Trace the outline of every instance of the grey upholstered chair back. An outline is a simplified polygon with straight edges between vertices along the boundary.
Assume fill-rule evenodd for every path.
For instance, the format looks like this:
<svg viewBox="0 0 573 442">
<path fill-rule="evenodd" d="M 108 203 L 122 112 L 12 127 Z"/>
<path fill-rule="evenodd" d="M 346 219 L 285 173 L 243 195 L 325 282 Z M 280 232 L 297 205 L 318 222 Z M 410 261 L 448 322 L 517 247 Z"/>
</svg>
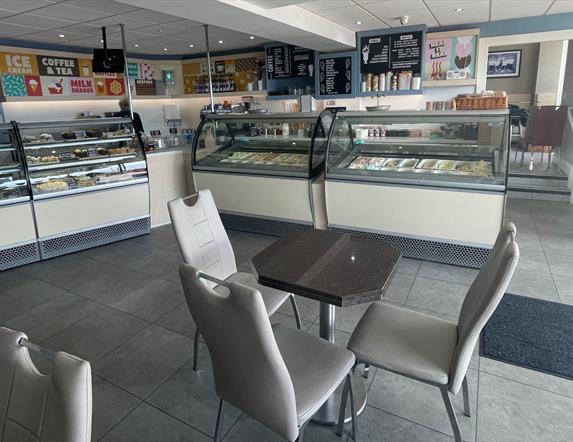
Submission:
<svg viewBox="0 0 573 442">
<path fill-rule="evenodd" d="M 186 264 L 180 264 L 180 272 L 185 296 L 191 313 L 206 342 L 212 361 L 217 395 L 267 426 L 288 440 L 295 440 L 298 435 L 297 411 L 293 384 L 286 366 L 276 343 L 261 294 L 255 289 L 236 283 L 231 283 L 230 293 L 226 296 L 218 294 L 199 278 L 197 269 Z"/>
<path fill-rule="evenodd" d="M 28 339 L 24 333 L 0 327 L 0 441 L 10 442 L 15 441 L 49 441 L 76 442 L 91 441 L 92 400 L 92 384 L 90 363 L 63 352 L 56 353 L 53 363 L 52 375 L 43 375 L 38 372 L 28 353 L 28 349 L 18 344 L 21 338 Z"/>
<path fill-rule="evenodd" d="M 450 369 L 449 390 L 455 395 L 459 390 L 466 373 L 474 349 L 481 331 L 494 312 L 502 298 L 511 280 L 519 259 L 519 249 L 517 244 L 513 239 L 513 235 L 506 232 L 506 241 L 500 240 L 497 249 L 492 250 L 492 255 L 479 273 L 469 289 L 463 303 L 458 322 L 458 341 Z"/>
<path fill-rule="evenodd" d="M 219 279 L 225 279 L 237 271 L 234 254 L 231 244 L 221 221 L 210 190 L 206 189 L 200 191 L 195 195 L 185 198 L 178 198 L 168 203 L 169 213 L 178 243 L 185 262 Z"/>
</svg>

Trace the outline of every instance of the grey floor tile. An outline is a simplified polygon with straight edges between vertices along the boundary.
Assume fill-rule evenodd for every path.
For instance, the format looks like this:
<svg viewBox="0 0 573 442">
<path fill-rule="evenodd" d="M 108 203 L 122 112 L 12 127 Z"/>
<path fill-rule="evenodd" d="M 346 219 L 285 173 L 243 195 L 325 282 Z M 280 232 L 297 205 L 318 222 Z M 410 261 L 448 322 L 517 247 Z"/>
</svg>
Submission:
<svg viewBox="0 0 573 442">
<path fill-rule="evenodd" d="M 457 318 L 469 287 L 466 285 L 436 280 L 423 277 L 417 276 L 413 284 L 406 302 L 406 306 L 411 306 L 420 308 L 428 311 L 445 314 Z"/>
<path fill-rule="evenodd" d="M 185 336 L 193 338 L 195 334 L 196 326 L 186 304 L 181 304 L 155 321 L 155 323 L 163 327 Z"/>
<path fill-rule="evenodd" d="M 270 318 L 270 324 L 281 323 L 292 328 L 296 328 L 296 322 L 293 316 L 289 316 L 279 313 L 274 313 Z M 304 331 L 308 331 L 312 325 L 312 322 L 301 319 L 301 329 Z"/>
<path fill-rule="evenodd" d="M 545 255 L 543 252 L 539 252 L 528 250 L 520 250 L 520 255 L 517 267 L 517 270 L 519 270 L 537 274 L 540 273 L 548 273 L 550 269 Z"/>
<path fill-rule="evenodd" d="M 412 286 L 415 279 L 415 274 L 401 273 L 396 273 L 390 283 L 383 297 L 383 301 L 389 301 L 397 303 L 403 305 L 407 298 L 410 292 Z"/>
<path fill-rule="evenodd" d="M 179 253 L 156 249 L 142 257 L 131 261 L 125 266 L 133 270 L 144 272 L 150 275 L 167 279 L 174 282 L 179 282 L 180 280 L 178 268 L 183 261 L 183 259 Z"/>
<path fill-rule="evenodd" d="M 54 335 L 42 344 L 53 350 L 62 350 L 87 360 L 92 363 L 140 332 L 150 324 L 148 322 L 107 307 L 103 307 L 92 315 L 74 323 L 69 327 Z"/>
<path fill-rule="evenodd" d="M 573 305 L 573 274 L 567 275 L 559 275 L 553 275 L 553 279 L 557 289 L 559 297 L 561 302 L 571 305 Z"/>
<path fill-rule="evenodd" d="M 517 229 L 517 233 L 516 240 L 521 250 L 529 250 L 537 252 L 543 253 L 543 248 L 539 236 L 535 227 L 523 227 L 520 225 L 516 224 Z"/>
<path fill-rule="evenodd" d="M 210 362 L 207 354 L 203 359 L 199 371 L 193 371 L 191 362 L 185 365 L 147 399 L 148 402 L 169 414 L 176 417 L 195 428 L 209 435 L 214 435 L 219 400 L 216 394 Z M 230 405 L 225 405 L 224 430 L 226 433 L 237 420 L 241 413 Z"/>
<path fill-rule="evenodd" d="M 573 257 L 564 255 L 546 253 L 545 255 L 550 269 L 553 276 L 558 275 L 569 276 L 573 275 Z M 571 227 L 573 230 L 573 223 Z"/>
<path fill-rule="evenodd" d="M 376 442 L 380 441 L 405 442 L 416 442 L 453 441 L 453 438 L 410 421 L 391 414 L 370 406 L 367 406 L 364 411 L 358 418 L 358 441 L 363 442 Z M 350 424 L 346 424 L 346 435 L 351 432 Z"/>
<path fill-rule="evenodd" d="M 105 262 L 119 266 L 125 266 L 134 260 L 137 260 L 142 258 L 149 254 L 151 250 L 147 245 L 134 242 L 134 239 L 131 239 L 92 249 L 87 253 L 89 257 Z M 146 270 L 144 269 L 138 268 L 137 270 Z"/>
<path fill-rule="evenodd" d="M 21 314 L 28 310 L 52 299 L 66 292 L 60 288 L 39 280 L 20 275 L 26 281 L 21 281 L 17 284 L 8 284 L 8 287 L 1 286 L 0 295 L 0 323 L 4 322 Z M 11 276 L 10 280 L 15 280 Z"/>
<path fill-rule="evenodd" d="M 563 233 L 552 231 L 550 232 L 546 232 L 540 229 L 539 232 L 540 239 L 545 253 L 553 253 L 573 257 L 573 232 Z"/>
<path fill-rule="evenodd" d="M 421 266 L 417 276 L 423 277 L 460 284 L 470 285 L 478 274 L 478 270 L 474 269 L 432 262 L 424 261 Z"/>
<path fill-rule="evenodd" d="M 92 365 L 95 373 L 141 398 L 145 398 L 157 388 L 192 357 L 193 347 L 193 340 L 155 325 L 152 325 Z"/>
<path fill-rule="evenodd" d="M 121 300 L 127 295 L 151 282 L 154 278 L 139 272 L 134 271 L 124 268 L 119 267 L 114 270 L 93 280 L 87 282 L 75 288 L 74 293 L 91 299 L 98 302 L 110 305 Z"/>
<path fill-rule="evenodd" d="M 174 283 L 163 279 L 156 279 L 146 284 L 142 287 L 127 295 L 117 302 L 113 303 L 112 307 L 125 312 L 149 321 L 154 322 L 172 310 L 177 306 L 187 307 L 183 305 L 185 301 L 180 285 Z"/>
<path fill-rule="evenodd" d="M 92 440 L 98 440 L 130 412 L 141 403 L 141 400 L 119 388 L 111 384 L 98 376 L 92 375 L 92 382 L 93 409 L 92 426 Z"/>
<path fill-rule="evenodd" d="M 480 380 L 478 415 L 478 439 L 486 441 L 519 441 L 523 440 L 556 442 L 561 441 L 570 441 L 573 434 L 573 398 L 551 393 L 486 373 L 481 371 Z"/>
<path fill-rule="evenodd" d="M 410 274 L 415 275 L 418 271 L 421 265 L 422 261 L 414 259 L 402 257 L 400 261 L 396 270 L 396 272 Z"/>
<path fill-rule="evenodd" d="M 506 379 L 536 387 L 540 389 L 567 396 L 573 398 L 573 382 L 567 379 L 547 374 L 541 372 L 510 364 L 484 357 L 480 357 L 480 371 L 501 377 Z"/>
<path fill-rule="evenodd" d="M 378 370 L 370 389 L 368 403 L 379 409 L 448 435 L 454 436 L 440 392 L 438 388 L 382 370 Z M 452 399 L 464 441 L 475 440 L 475 433 L 478 374 L 477 370 L 470 369 L 467 373 L 470 396 L 470 408 L 473 416 L 469 418 L 463 415 L 463 400 L 461 391 Z"/>
<path fill-rule="evenodd" d="M 17 269 L 10 270 L 5 270 L 0 272 L 0 295 L 6 291 L 11 290 L 21 285 L 30 281 L 29 277 L 28 277 L 22 273 Z M 20 269 L 24 269 L 21 266 Z"/>
<path fill-rule="evenodd" d="M 207 436 L 190 427 L 170 416 L 143 402 L 130 414 L 115 427 L 103 437 L 102 441 L 111 442 L 131 442 L 135 441 L 140 442 L 182 441 L 205 442 L 212 441 Z"/>
<path fill-rule="evenodd" d="M 319 301 L 295 295 L 297 305 L 301 318 L 307 321 L 314 322 L 318 318 L 319 314 Z M 293 310 L 290 302 L 287 301 L 281 306 L 277 312 L 289 316 L 293 316 Z"/>
<path fill-rule="evenodd" d="M 533 272 L 529 270 L 518 269 L 515 271 L 507 290 L 508 294 L 509 293 L 541 299 L 557 302 L 561 301 L 560 300 L 553 278 L 550 272 Z"/>
<path fill-rule="evenodd" d="M 335 325 L 336 329 L 348 333 L 352 333 L 365 312 L 372 303 L 370 302 L 368 303 L 359 304 L 346 307 L 336 307 L 335 320 Z"/>
<path fill-rule="evenodd" d="M 65 293 L 53 299 L 37 306 L 12 319 L 5 322 L 6 326 L 15 330 L 23 331 L 28 335 L 30 339 L 39 342 L 43 341 L 52 336 L 76 322 L 89 316 L 104 307 L 102 305 L 94 303 L 76 295 L 69 293 Z"/>
</svg>

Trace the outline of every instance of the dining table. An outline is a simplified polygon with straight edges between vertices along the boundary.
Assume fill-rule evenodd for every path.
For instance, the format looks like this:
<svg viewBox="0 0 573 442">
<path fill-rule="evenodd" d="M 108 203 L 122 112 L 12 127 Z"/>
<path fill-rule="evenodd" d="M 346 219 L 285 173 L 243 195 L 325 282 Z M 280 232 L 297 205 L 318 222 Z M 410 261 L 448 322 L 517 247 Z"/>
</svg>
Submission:
<svg viewBox="0 0 573 442">
<path fill-rule="evenodd" d="M 281 290 L 319 302 L 319 337 L 334 343 L 336 326 L 336 308 L 342 308 L 375 301 L 380 301 L 394 274 L 401 257 L 400 251 L 378 238 L 327 230 L 310 229 L 302 231 L 287 233 L 252 259 L 252 265 L 259 283 L 265 286 Z M 333 426 L 338 420 L 342 386 L 340 386 L 313 418 L 313 422 Z M 358 414 L 365 408 L 367 396 L 366 386 L 362 377 L 355 373 L 353 381 L 354 391 Z M 348 409 L 346 421 L 352 419 Z"/>
</svg>

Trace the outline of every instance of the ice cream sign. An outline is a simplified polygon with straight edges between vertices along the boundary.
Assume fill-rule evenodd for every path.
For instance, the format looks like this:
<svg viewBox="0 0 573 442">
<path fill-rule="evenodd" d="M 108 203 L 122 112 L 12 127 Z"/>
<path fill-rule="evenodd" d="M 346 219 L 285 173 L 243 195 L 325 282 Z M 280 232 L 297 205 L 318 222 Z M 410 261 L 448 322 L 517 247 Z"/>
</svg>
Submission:
<svg viewBox="0 0 573 442">
<path fill-rule="evenodd" d="M 51 76 L 74 77 L 79 77 L 80 75 L 79 67 L 77 58 L 57 57 L 37 55 L 37 62 L 39 70 L 41 76 Z"/>
<path fill-rule="evenodd" d="M 14 53 L 2 52 L 0 55 L 0 73 L 8 74 L 27 75 L 38 75 L 38 68 L 35 55 L 20 53 Z"/>
</svg>

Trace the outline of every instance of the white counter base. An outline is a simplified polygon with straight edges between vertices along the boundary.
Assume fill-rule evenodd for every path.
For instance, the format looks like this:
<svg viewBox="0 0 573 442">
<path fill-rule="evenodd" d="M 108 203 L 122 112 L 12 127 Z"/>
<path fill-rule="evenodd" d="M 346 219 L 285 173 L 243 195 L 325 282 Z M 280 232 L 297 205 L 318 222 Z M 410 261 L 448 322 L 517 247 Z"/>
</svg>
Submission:
<svg viewBox="0 0 573 442">
<path fill-rule="evenodd" d="M 40 253 L 36 238 L 31 202 L 29 201 L 22 202 L 10 205 L 4 205 L 0 207 L 0 271 L 34 262 L 40 260 Z"/>
</svg>

